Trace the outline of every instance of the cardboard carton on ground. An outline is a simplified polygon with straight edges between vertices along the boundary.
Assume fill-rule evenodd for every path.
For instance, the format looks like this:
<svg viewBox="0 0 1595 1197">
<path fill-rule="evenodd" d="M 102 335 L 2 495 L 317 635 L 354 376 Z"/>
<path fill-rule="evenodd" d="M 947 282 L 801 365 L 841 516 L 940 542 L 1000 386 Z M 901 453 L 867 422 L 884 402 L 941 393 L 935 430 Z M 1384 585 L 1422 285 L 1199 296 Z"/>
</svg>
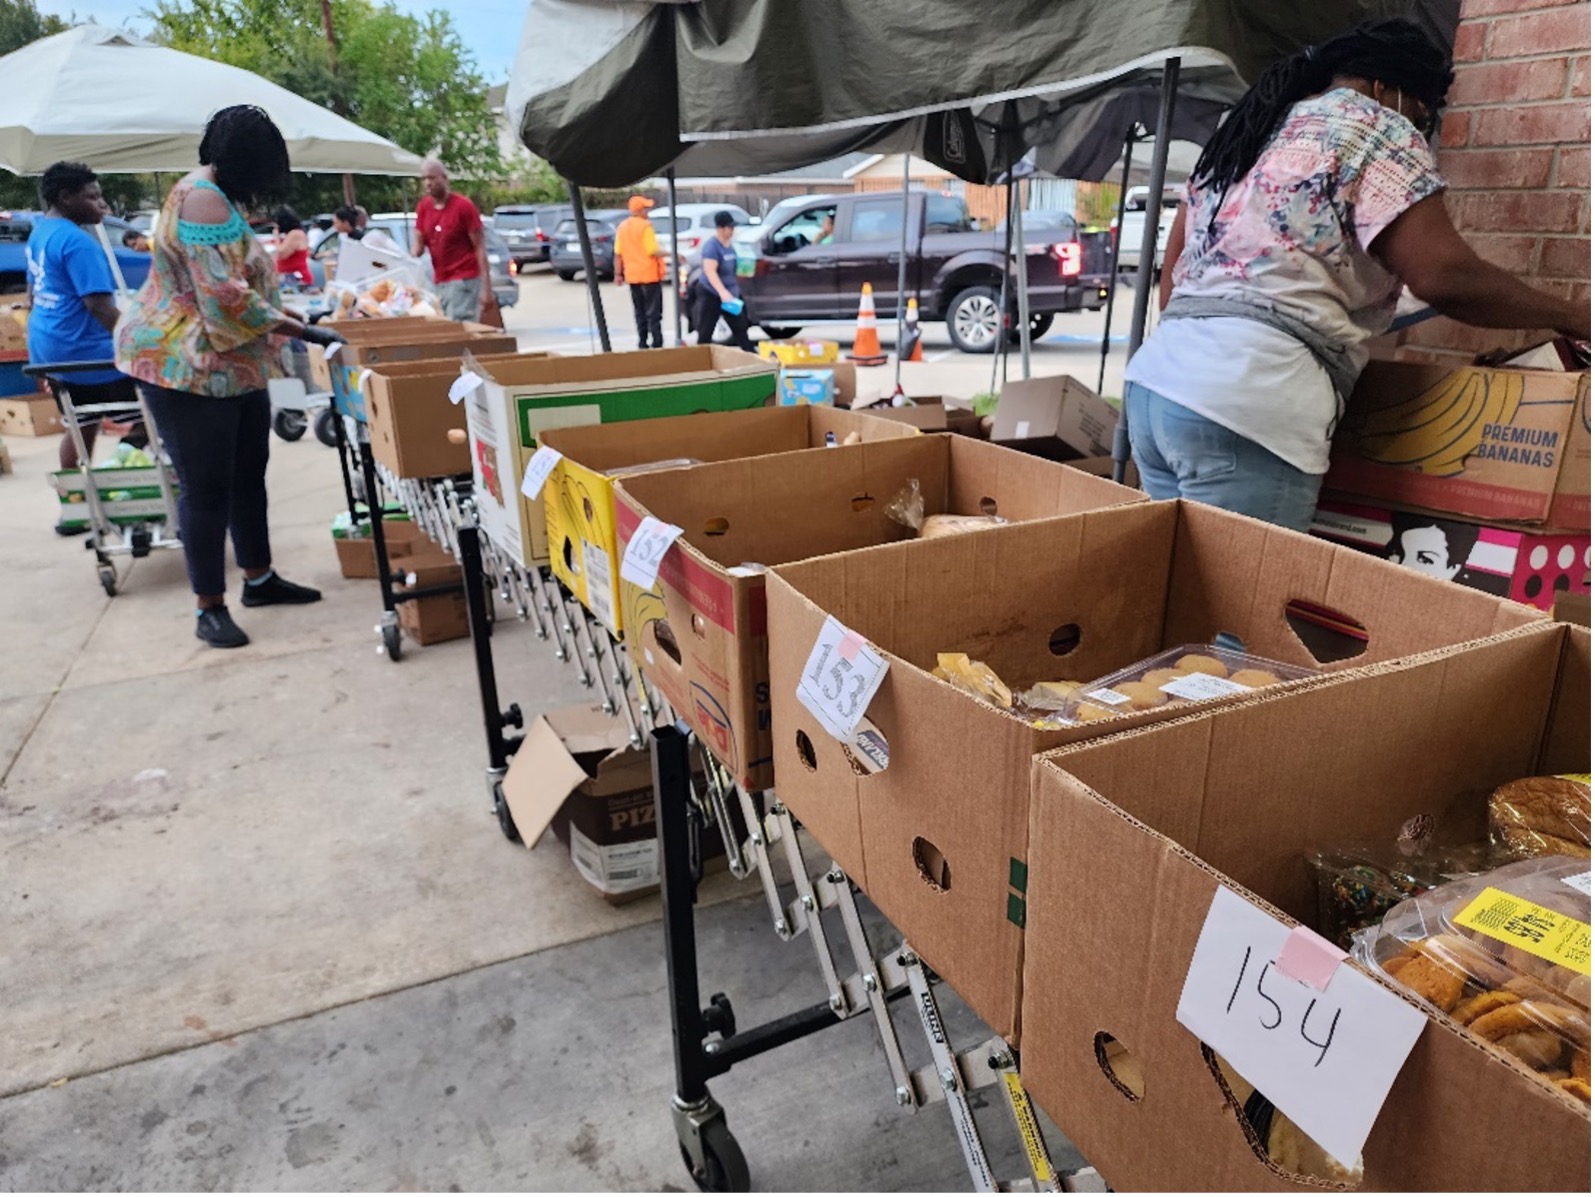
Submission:
<svg viewBox="0 0 1595 1197">
<path fill-rule="evenodd" d="M 1460 369 L 1418 363 L 1374 361 L 1365 369 L 1334 438 L 1326 487 L 1349 495 L 1488 522 L 1509 522 L 1554 529 L 1587 532 L 1590 528 L 1589 373 L 1472 366 Z"/>
<path fill-rule="evenodd" d="M 1560 595 L 1590 593 L 1590 534 L 1544 533 L 1518 527 L 1481 525 L 1432 515 L 1327 498 L 1321 500 L 1311 529 L 1315 536 L 1390 559 L 1409 568 L 1548 611 Z"/>
<path fill-rule="evenodd" d="M 0 354 L 18 352 L 27 353 L 26 330 L 22 322 L 13 318 L 10 312 L 0 306 Z"/>
<path fill-rule="evenodd" d="M 693 347 L 518 362 L 493 362 L 477 359 L 467 365 L 484 381 L 465 398 L 472 456 L 473 494 L 484 534 L 516 564 L 524 568 L 545 563 L 550 559 L 543 499 L 522 496 L 520 483 L 543 430 L 647 418 L 762 407 L 775 401 L 777 365 L 751 354 L 718 346 Z"/>
<path fill-rule="evenodd" d="M 465 406 L 450 402 L 447 392 L 461 374 L 462 362 L 456 357 L 387 364 L 373 368 L 363 388 L 374 457 L 400 478 L 430 478 L 467 474 L 472 470 L 469 441 L 451 442 L 448 434 L 452 429 L 464 434 L 466 426 Z M 547 358 L 555 355 L 542 352 L 481 354 L 477 360 L 487 362 Z"/>
<path fill-rule="evenodd" d="M 1071 729 L 1040 730 L 931 676 L 940 652 L 962 652 L 989 665 L 1015 692 L 1041 681 L 1089 682 L 1178 645 L 1212 643 L 1222 635 L 1251 654 L 1297 666 L 1342 670 L 1486 637 L 1545 618 L 1531 609 L 1432 579 L 1353 551 L 1196 503 L 1136 504 L 943 539 L 912 541 L 778 566 L 770 575 L 768 593 L 775 788 L 783 800 L 919 952 L 991 1026 L 1010 1039 L 1018 1034 L 1026 868 L 1036 864 L 1028 843 L 1031 756 L 1055 746 L 1173 717 L 1169 706 Z M 890 668 L 864 715 L 885 745 L 888 764 L 873 774 L 854 767 L 863 757 L 832 738 L 796 696 L 798 681 L 828 614 L 876 648 Z M 1359 635 L 1328 636 L 1324 623 L 1364 629 Z M 1325 682 L 1310 678 L 1271 688 L 1275 693 Z M 1344 752 L 1356 744 L 1353 730 L 1335 731 Z"/>
<path fill-rule="evenodd" d="M 1258 700 L 1053 753 L 1036 761 L 1026 925 L 1023 1078 L 1030 1093 L 1111 1186 L 1122 1191 L 1325 1190 L 1264 1161 L 1194 1036 L 1174 1018 L 1189 964 L 1216 889 L 1223 886 L 1285 921 L 1314 922 L 1318 907 L 1305 852 L 1350 843 L 1394 842 L 1405 819 L 1450 813 L 1456 842 L 1485 835 L 1485 798 L 1496 785 L 1528 775 L 1587 771 L 1590 758 L 1590 638 L 1587 630 L 1545 624 L 1460 652 L 1441 652 L 1270 700 Z M 1547 1086 L 1510 1058 L 1433 1012 L 1385 1102 L 1363 1151 L 1363 1191 L 1589 1191 L 1590 1107 Z M 1101 1049 L 1109 1036 L 1128 1052 L 1145 1083 L 1133 1102 L 1116 1087 Z"/>
<path fill-rule="evenodd" d="M 524 844 L 534 850 L 550 827 L 568 848 L 574 866 L 586 882 L 611 904 L 625 903 L 657 891 L 660 879 L 654 797 L 649 753 L 631 747 L 624 723 L 595 706 L 576 706 L 539 715 L 528 729 L 524 742 L 513 757 L 503 783 L 505 799 Z M 710 833 L 701 843 L 704 860 L 724 853 L 717 835 Z"/>
<path fill-rule="evenodd" d="M 643 467 L 666 462 L 717 462 L 823 448 L 828 433 L 840 444 L 855 435 L 864 443 L 917 436 L 914 429 L 869 415 L 824 406 L 762 408 L 547 430 L 542 442 L 563 454 L 542 488 L 552 571 L 605 626 L 618 635 L 625 631 L 624 611 L 638 600 L 626 597 L 615 527 L 614 481 Z"/>
<path fill-rule="evenodd" d="M 334 543 L 340 566 L 341 576 L 348 579 L 376 579 L 378 575 L 374 542 L 368 537 L 334 536 Z M 391 565 L 396 558 L 409 555 L 412 549 L 426 542 L 425 534 L 413 521 L 389 518 L 384 520 L 384 539 Z"/>
<path fill-rule="evenodd" d="M 1119 411 L 1078 380 L 1064 374 L 1005 382 L 993 419 L 991 441 L 1061 462 L 1081 457 L 1111 456 L 1113 435 Z"/>
<path fill-rule="evenodd" d="M 913 478 L 918 480 L 926 514 L 992 514 L 1018 522 L 1143 501 L 1145 496 L 1071 469 L 970 439 L 936 433 L 830 450 L 713 465 L 624 479 L 616 488 L 616 513 L 621 553 L 646 514 L 684 529 L 683 536 L 664 557 L 658 583 L 664 602 L 643 603 L 625 615 L 633 659 L 744 788 L 759 791 L 772 783 L 771 707 L 763 567 L 890 542 L 914 535 L 886 511 Z"/>
<path fill-rule="evenodd" d="M 910 396 L 911 403 L 897 408 L 887 403 L 883 405 L 855 402 L 854 409 L 868 412 L 881 418 L 906 424 L 925 432 L 942 431 L 953 431 L 946 403 L 955 402 L 946 400 L 941 396 Z"/>
<path fill-rule="evenodd" d="M 396 597 L 411 590 L 448 585 L 460 587 L 452 593 L 434 595 L 397 603 L 397 610 L 400 626 L 404 633 L 419 644 L 426 645 L 464 638 L 470 635 L 469 620 L 460 567 L 448 553 L 429 542 L 423 542 L 412 546 L 407 555 L 390 558 L 390 563 L 396 576 L 404 582 L 395 588 Z"/>
<path fill-rule="evenodd" d="M 21 437 L 35 437 L 58 434 L 64 431 L 59 409 L 53 397 L 34 395 L 0 398 L 0 434 Z"/>
</svg>

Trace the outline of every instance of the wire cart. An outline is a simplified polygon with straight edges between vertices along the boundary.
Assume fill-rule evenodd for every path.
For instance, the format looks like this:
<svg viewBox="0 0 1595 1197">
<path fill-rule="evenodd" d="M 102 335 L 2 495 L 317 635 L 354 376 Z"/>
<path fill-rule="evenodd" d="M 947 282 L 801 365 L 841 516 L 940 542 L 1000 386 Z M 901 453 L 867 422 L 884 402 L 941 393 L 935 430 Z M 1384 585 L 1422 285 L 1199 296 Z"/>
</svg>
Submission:
<svg viewBox="0 0 1595 1197">
<path fill-rule="evenodd" d="M 76 450 L 79 468 L 56 472 L 52 478 L 64 509 L 82 505 L 86 510 L 82 529 L 87 532 L 85 547 L 94 552 L 100 584 L 108 596 L 115 596 L 125 576 L 119 574 L 114 560 L 122 555 L 137 560 L 157 550 L 181 549 L 175 473 L 162 448 L 158 430 L 140 394 L 132 408 L 125 404 L 75 404 L 67 386 L 61 387 L 59 399 L 65 428 Z M 125 417 L 136 411 L 147 431 L 151 466 L 93 467 L 80 422 L 81 418 Z M 65 363 L 29 363 L 23 373 L 33 377 L 53 377 L 116 369 L 114 361 Z"/>
</svg>

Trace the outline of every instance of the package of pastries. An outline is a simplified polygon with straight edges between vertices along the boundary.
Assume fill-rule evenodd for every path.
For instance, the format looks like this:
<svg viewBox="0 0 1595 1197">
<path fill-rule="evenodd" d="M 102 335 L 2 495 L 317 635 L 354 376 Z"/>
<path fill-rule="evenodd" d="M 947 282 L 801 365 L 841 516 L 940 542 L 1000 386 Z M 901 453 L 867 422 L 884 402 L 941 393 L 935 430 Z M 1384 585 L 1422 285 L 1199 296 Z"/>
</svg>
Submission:
<svg viewBox="0 0 1595 1197">
<path fill-rule="evenodd" d="M 1562 855 L 1589 858 L 1591 817 L 1590 777 L 1587 773 L 1529 777 L 1510 782 L 1496 789 L 1489 800 L 1490 839 L 1516 859 Z"/>
<path fill-rule="evenodd" d="M 1317 674 L 1317 670 L 1288 665 L 1217 645 L 1188 644 L 1171 649 L 1082 686 L 1062 712 L 1069 722 L 1081 724 L 1101 721 L 1156 708 L 1243 694 L 1255 689 Z"/>
<path fill-rule="evenodd" d="M 1382 972 L 1474 1034 L 1535 1072 L 1546 1084 L 1588 1104 L 1590 1099 L 1590 861 L 1561 855 L 1521 861 L 1436 888 L 1391 908 L 1380 923 L 1356 935 L 1352 954 L 1368 968 Z"/>
</svg>

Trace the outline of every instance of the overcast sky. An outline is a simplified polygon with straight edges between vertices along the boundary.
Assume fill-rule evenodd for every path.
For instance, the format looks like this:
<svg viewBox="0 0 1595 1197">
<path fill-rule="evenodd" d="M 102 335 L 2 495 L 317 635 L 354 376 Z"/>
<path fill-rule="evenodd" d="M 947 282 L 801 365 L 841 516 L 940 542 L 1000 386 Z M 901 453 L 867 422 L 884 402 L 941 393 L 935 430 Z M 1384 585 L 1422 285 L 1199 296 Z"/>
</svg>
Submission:
<svg viewBox="0 0 1595 1197">
<path fill-rule="evenodd" d="M 433 8 L 449 8 L 466 47 L 475 57 L 480 69 L 490 84 L 506 81 L 519 37 L 527 0 L 457 0 L 453 4 L 440 0 L 394 0 L 399 9 L 419 14 Z M 127 27 L 139 32 L 146 32 L 150 24 L 139 15 L 153 6 L 153 0 L 38 0 L 37 6 L 41 11 L 80 21 L 92 19 L 102 24 Z"/>
</svg>

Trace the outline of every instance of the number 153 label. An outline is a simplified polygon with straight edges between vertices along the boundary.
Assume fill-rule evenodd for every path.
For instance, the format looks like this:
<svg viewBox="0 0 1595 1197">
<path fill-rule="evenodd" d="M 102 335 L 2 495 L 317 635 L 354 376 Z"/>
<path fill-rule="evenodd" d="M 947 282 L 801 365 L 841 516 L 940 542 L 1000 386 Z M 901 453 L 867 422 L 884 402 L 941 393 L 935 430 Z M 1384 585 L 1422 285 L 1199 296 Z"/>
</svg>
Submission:
<svg viewBox="0 0 1595 1197">
<path fill-rule="evenodd" d="M 833 617 L 828 616 L 803 669 L 796 696 L 821 723 L 829 734 L 840 740 L 851 741 L 870 702 L 887 674 L 889 664 L 859 637 Z"/>
</svg>

